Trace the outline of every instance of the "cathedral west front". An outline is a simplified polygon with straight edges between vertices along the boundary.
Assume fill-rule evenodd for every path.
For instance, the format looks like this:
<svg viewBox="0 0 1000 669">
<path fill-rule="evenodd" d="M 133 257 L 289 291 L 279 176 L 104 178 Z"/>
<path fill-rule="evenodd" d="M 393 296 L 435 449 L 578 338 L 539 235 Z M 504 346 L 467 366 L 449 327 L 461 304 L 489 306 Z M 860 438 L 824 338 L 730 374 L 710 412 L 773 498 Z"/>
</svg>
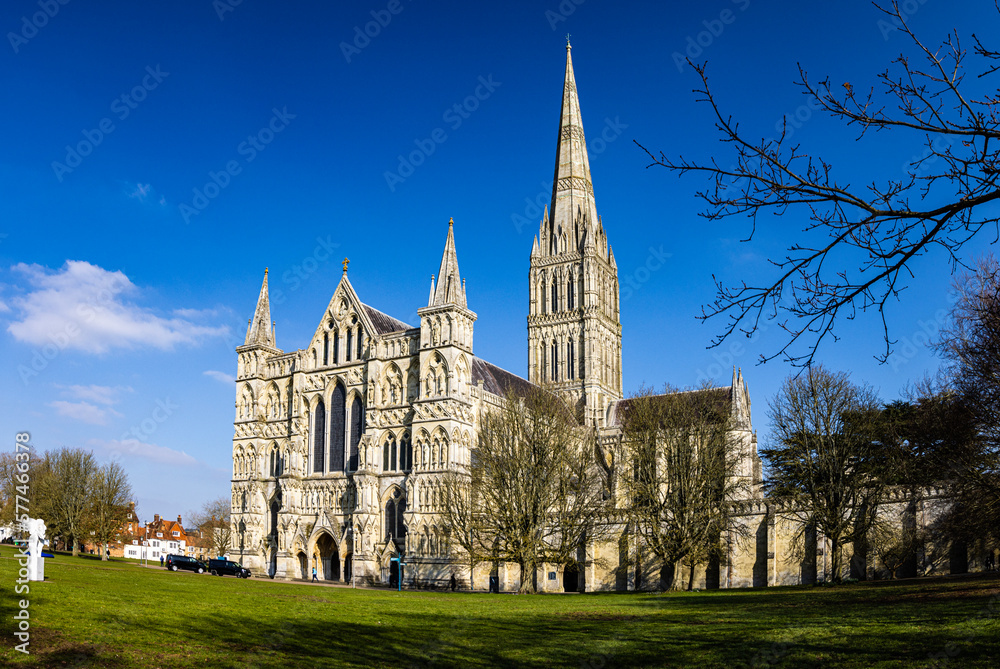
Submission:
<svg viewBox="0 0 1000 669">
<path fill-rule="evenodd" d="M 529 254 L 527 379 L 478 358 L 474 350 L 475 313 L 468 302 L 457 251 L 455 225 L 449 220 L 437 273 L 432 278 L 427 304 L 418 310 L 419 323 L 407 324 L 365 303 L 350 283 L 346 259 L 341 278 L 307 345 L 288 352 L 278 348 L 270 312 L 266 269 L 255 311 L 238 355 L 233 451 L 231 556 L 255 572 L 281 578 L 309 578 L 314 567 L 320 580 L 396 584 L 401 558 L 405 563 L 404 584 L 432 586 L 446 583 L 454 573 L 465 587 L 485 588 L 491 567 L 504 590 L 517 590 L 517 566 L 484 567 L 470 575 L 468 564 L 452 557 L 441 513 L 445 473 L 468 464 L 477 438 L 477 417 L 511 390 L 544 384 L 559 393 L 606 441 L 620 438 L 616 409 L 623 400 L 619 287 L 616 260 L 596 205 L 571 54 L 567 46 L 552 195 Z M 588 547 L 580 566 L 542 565 L 541 590 L 633 589 L 643 582 L 644 564 L 636 546 L 626 540 Z M 745 447 L 744 474 L 760 482 L 760 467 L 750 415 L 749 396 L 741 374 L 735 373 L 727 389 L 737 437 Z M 753 581 L 753 555 L 730 560 L 721 585 L 748 585 Z"/>
</svg>

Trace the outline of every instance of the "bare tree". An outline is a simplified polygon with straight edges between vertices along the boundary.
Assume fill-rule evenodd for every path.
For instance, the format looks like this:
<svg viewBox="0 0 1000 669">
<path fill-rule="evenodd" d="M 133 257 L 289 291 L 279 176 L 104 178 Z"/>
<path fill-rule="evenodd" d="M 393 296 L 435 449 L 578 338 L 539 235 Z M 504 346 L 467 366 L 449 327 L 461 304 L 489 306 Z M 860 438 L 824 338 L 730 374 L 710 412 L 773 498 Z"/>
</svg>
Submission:
<svg viewBox="0 0 1000 669">
<path fill-rule="evenodd" d="M 205 535 L 209 535 L 211 542 L 211 546 L 218 556 L 224 555 L 228 552 L 233 536 L 231 517 L 231 499 L 227 496 L 222 496 L 205 502 L 201 509 L 197 511 L 189 511 L 187 515 L 192 526 L 198 528 Z"/>
<path fill-rule="evenodd" d="M 624 472 L 620 478 L 630 518 L 646 546 L 662 561 L 661 583 L 664 588 L 677 589 L 681 585 L 676 565 L 683 561 L 690 566 L 692 581 L 696 565 L 722 557 L 721 534 L 728 529 L 739 531 L 741 525 L 730 527 L 729 519 L 735 502 L 748 491 L 749 481 L 739 475 L 742 450 L 733 438 L 729 399 L 725 390 L 706 386 L 695 391 L 679 392 L 668 387 L 659 395 L 643 388 L 624 405 L 622 418 L 623 462 L 630 463 L 633 470 Z"/>
<path fill-rule="evenodd" d="M 792 515 L 798 516 L 804 526 L 815 525 L 831 542 L 831 569 L 835 582 L 842 578 L 841 552 L 844 545 L 851 544 L 859 558 L 867 552 L 867 538 L 877 519 L 878 505 L 885 499 L 887 487 L 884 451 L 875 438 L 881 407 L 875 393 L 869 388 L 851 383 L 847 374 L 831 372 L 819 366 L 810 368 L 804 374 L 789 376 L 770 405 L 772 433 L 771 445 L 761 451 L 770 466 L 764 487 L 771 495 L 791 501 Z"/>
<path fill-rule="evenodd" d="M 443 516 L 451 541 L 459 547 L 465 554 L 470 566 L 469 590 L 474 589 L 473 576 L 475 566 L 489 557 L 490 551 L 483 541 L 488 527 L 485 523 L 486 515 L 481 505 L 482 497 L 467 468 L 461 467 L 459 469 L 447 472 L 444 478 L 444 487 Z"/>
<path fill-rule="evenodd" d="M 522 395 L 508 394 L 496 408 L 486 409 L 481 416 L 479 435 L 466 482 L 454 487 L 449 496 L 454 502 L 470 505 L 464 519 L 452 529 L 453 540 L 459 541 L 455 529 L 474 529 L 473 554 L 488 560 L 516 562 L 520 567 L 520 592 L 535 592 L 536 569 L 543 563 L 572 564 L 577 562 L 579 551 L 588 539 L 599 538 L 607 531 L 605 483 L 595 459 L 596 442 L 594 432 L 579 426 L 562 400 L 543 389 L 533 388 Z"/>
<path fill-rule="evenodd" d="M 806 220 L 801 237 L 782 258 L 771 260 L 776 273 L 761 284 L 717 285 L 717 298 L 703 309 L 701 319 L 725 315 L 727 323 L 712 343 L 716 346 L 736 331 L 750 335 L 766 320 L 777 319 L 788 336 L 779 350 L 760 356 L 765 361 L 781 355 L 796 365 L 810 365 L 821 341 L 832 333 L 838 318 L 852 318 L 860 311 L 875 311 L 882 320 L 885 347 L 878 359 L 885 361 L 893 344 L 885 319 L 885 305 L 906 286 L 914 259 L 938 247 L 954 265 L 963 263 L 959 253 L 964 244 L 983 229 L 998 225 L 997 209 L 982 206 L 1000 198 L 1000 95 L 979 83 L 999 70 L 1000 52 L 983 44 L 974 34 L 971 40 L 977 77 L 966 77 L 968 53 L 955 32 L 938 49 L 929 48 L 912 32 L 896 1 L 888 8 L 880 8 L 910 40 L 915 59 L 902 54 L 877 76 L 878 84 L 865 90 L 848 83 L 835 87 L 828 79 L 813 81 L 800 64 L 798 85 L 811 104 L 846 126 L 858 128 L 860 142 L 870 130 L 915 134 L 923 139 L 924 153 L 908 163 L 904 178 L 889 176 L 880 182 L 849 178 L 822 157 L 811 155 L 792 142 L 784 120 L 778 137 L 755 139 L 722 109 L 709 83 L 705 64 L 691 64 L 700 77 L 699 100 L 710 104 L 721 139 L 734 153 L 701 162 L 645 150 L 654 164 L 682 173 L 703 173 L 709 177 L 709 186 L 697 194 L 708 206 L 702 215 L 711 220 L 736 215 L 746 215 L 753 221 L 745 242 L 753 238 L 760 215 L 800 215 Z"/>
<path fill-rule="evenodd" d="M 92 452 L 76 449 L 64 448 L 48 454 L 49 472 L 39 483 L 39 505 L 48 523 L 49 518 L 71 544 L 73 556 L 79 555 L 79 543 L 84 534 L 88 514 L 91 504 L 91 490 L 97 469 L 97 465 Z"/>
<path fill-rule="evenodd" d="M 102 562 L 108 559 L 108 544 L 123 532 L 123 528 L 129 517 L 129 503 L 132 497 L 132 489 L 129 483 L 127 474 L 122 466 L 117 462 L 112 461 L 96 470 L 92 478 L 90 502 L 86 524 L 98 544 L 103 546 L 101 553 Z"/>
</svg>

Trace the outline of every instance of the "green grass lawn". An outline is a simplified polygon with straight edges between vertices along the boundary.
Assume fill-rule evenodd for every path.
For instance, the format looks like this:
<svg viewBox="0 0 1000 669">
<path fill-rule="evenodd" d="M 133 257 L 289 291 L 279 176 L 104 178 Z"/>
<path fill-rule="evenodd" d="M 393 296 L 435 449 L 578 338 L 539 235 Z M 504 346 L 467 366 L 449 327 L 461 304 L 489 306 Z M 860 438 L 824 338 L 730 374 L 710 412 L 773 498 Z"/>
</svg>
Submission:
<svg viewBox="0 0 1000 669">
<path fill-rule="evenodd" d="M 20 595 L 13 592 L 18 566 L 7 546 L 0 557 L 3 665 L 31 667 L 509 667 L 869 667 L 934 666 L 929 656 L 948 657 L 950 667 L 1000 667 L 1000 578 L 994 575 L 829 587 L 798 587 L 671 594 L 501 595 L 344 589 L 149 569 L 127 562 L 103 563 L 92 558 L 59 556 L 46 562 L 46 582 L 30 585 L 30 656 L 14 651 L 13 618 Z"/>
</svg>

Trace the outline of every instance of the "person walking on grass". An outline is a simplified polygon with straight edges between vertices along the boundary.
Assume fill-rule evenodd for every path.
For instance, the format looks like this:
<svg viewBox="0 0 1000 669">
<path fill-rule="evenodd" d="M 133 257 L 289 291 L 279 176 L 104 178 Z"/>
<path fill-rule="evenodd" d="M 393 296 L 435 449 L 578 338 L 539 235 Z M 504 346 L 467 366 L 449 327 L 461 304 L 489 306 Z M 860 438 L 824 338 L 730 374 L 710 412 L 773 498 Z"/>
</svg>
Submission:
<svg viewBox="0 0 1000 669">
<path fill-rule="evenodd" d="M 160 561 L 161 565 L 162 568 L 164 565 L 164 557 L 161 553 L 160 557 Z"/>
</svg>

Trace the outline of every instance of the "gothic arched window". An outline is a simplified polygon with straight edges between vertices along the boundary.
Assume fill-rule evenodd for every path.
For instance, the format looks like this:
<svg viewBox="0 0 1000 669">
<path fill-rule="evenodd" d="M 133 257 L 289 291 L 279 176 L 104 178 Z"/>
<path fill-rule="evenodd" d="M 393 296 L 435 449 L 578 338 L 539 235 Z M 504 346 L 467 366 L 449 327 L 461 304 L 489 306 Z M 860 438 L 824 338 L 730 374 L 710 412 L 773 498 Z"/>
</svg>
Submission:
<svg viewBox="0 0 1000 669">
<path fill-rule="evenodd" d="M 357 340 L 357 354 L 356 359 L 361 360 L 363 355 L 363 332 L 359 327 L 358 331 Z"/>
<path fill-rule="evenodd" d="M 389 471 L 389 458 L 390 440 L 387 438 L 383 445 L 383 471 Z"/>
<path fill-rule="evenodd" d="M 329 364 L 329 334 L 324 332 L 323 347 L 323 365 L 326 366 Z"/>
<path fill-rule="evenodd" d="M 551 288 L 551 301 L 552 307 L 551 311 L 554 313 L 559 311 L 558 302 L 558 284 L 554 279 Z"/>
<path fill-rule="evenodd" d="M 401 440 L 400 445 L 400 452 L 399 457 L 400 461 L 399 465 L 399 469 L 403 471 L 409 471 L 412 467 L 412 446 L 408 435 L 404 435 Z"/>
<path fill-rule="evenodd" d="M 359 466 L 359 444 L 364 427 L 364 409 L 360 398 L 355 397 L 352 404 L 351 413 L 350 456 L 348 471 L 352 472 L 357 470 Z"/>
<path fill-rule="evenodd" d="M 392 497 L 388 501 L 385 508 L 385 528 L 386 536 L 398 540 L 405 538 L 407 531 L 405 524 L 404 517 L 406 509 L 406 499 L 401 490 L 395 489 Z"/>
<path fill-rule="evenodd" d="M 330 418 L 330 471 L 344 471 L 344 464 L 345 432 L 346 414 L 345 391 L 343 386 L 337 383 L 331 397 Z"/>
<path fill-rule="evenodd" d="M 575 380 L 575 366 L 574 345 L 572 341 L 567 342 L 567 380 Z"/>
<path fill-rule="evenodd" d="M 339 333 L 340 332 L 336 331 L 333 334 L 333 347 L 332 364 L 337 365 L 339 362 L 339 342 L 340 338 Z"/>
<path fill-rule="evenodd" d="M 575 294 L 574 287 L 574 281 L 572 277 L 568 280 L 567 289 L 567 309 L 571 311 L 574 307 L 574 300 Z"/>
<path fill-rule="evenodd" d="M 348 328 L 346 338 L 346 361 L 350 362 L 352 358 L 353 338 L 353 330 Z"/>
<path fill-rule="evenodd" d="M 558 381 L 558 344 L 554 340 L 551 345 L 551 381 Z"/>
<path fill-rule="evenodd" d="M 326 417 L 324 404 L 322 399 L 320 399 L 315 409 L 313 425 L 313 473 L 322 473 L 324 469 L 325 439 L 325 429 Z"/>
</svg>

